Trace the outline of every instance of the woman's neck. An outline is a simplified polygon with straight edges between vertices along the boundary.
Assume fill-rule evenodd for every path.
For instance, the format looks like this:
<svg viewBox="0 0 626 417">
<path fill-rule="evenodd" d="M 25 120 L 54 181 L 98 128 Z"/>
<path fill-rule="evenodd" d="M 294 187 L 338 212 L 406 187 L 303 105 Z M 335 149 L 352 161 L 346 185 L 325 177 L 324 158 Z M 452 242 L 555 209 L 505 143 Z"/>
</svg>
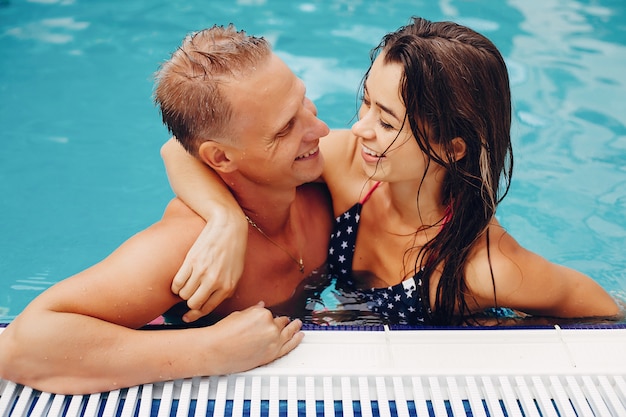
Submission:
<svg viewBox="0 0 626 417">
<path fill-rule="evenodd" d="M 385 209 L 389 216 L 396 217 L 401 224 L 407 225 L 409 229 L 414 231 L 420 229 L 440 224 L 445 216 L 446 210 L 442 203 L 441 188 L 430 186 L 425 182 L 418 186 L 413 182 L 398 182 L 396 183 L 384 183 L 378 188 L 382 188 L 379 192 L 384 195 Z"/>
</svg>

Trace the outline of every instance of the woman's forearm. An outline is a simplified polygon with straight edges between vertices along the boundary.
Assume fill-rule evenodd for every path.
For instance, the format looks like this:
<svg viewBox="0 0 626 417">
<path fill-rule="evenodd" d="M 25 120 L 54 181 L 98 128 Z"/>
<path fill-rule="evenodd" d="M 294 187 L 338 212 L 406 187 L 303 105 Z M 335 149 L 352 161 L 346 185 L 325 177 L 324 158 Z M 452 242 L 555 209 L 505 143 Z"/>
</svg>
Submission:
<svg viewBox="0 0 626 417">
<path fill-rule="evenodd" d="M 228 188 L 217 174 L 205 164 L 188 153 L 175 138 L 172 138 L 162 146 L 161 153 L 165 166 L 170 184 L 175 194 L 197 213 L 206 220 L 216 216 L 216 212 L 223 213 L 231 220 L 240 218 L 242 223 L 246 223 L 243 212 Z"/>
</svg>

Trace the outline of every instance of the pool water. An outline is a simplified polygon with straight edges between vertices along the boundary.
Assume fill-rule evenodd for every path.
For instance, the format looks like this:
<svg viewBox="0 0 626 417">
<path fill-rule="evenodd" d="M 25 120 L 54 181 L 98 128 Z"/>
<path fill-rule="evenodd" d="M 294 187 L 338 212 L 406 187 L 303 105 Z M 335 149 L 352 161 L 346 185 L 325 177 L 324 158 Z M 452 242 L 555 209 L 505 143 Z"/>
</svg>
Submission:
<svg viewBox="0 0 626 417">
<path fill-rule="evenodd" d="M 271 0 L 208 1 L 204 0 L 166 1 L 0 0 L 0 215 L 0 322 L 10 322 L 34 297 L 53 284 L 99 261 L 134 233 L 158 220 L 171 194 L 158 149 L 169 137 L 151 100 L 153 73 L 189 32 L 213 25 L 232 23 L 250 33 L 267 37 L 280 55 L 305 82 L 322 118 L 333 128 L 349 127 L 357 107 L 357 86 L 369 62 L 368 52 L 384 34 L 406 23 L 412 14 L 435 20 L 454 20 L 484 33 L 499 47 L 509 66 L 514 104 L 514 150 L 516 161 L 512 190 L 497 212 L 500 220 L 523 245 L 547 258 L 590 274 L 617 299 L 626 300 L 626 90 L 626 4 L 617 0 L 560 1 L 554 0 L 467 1 Z"/>
</svg>

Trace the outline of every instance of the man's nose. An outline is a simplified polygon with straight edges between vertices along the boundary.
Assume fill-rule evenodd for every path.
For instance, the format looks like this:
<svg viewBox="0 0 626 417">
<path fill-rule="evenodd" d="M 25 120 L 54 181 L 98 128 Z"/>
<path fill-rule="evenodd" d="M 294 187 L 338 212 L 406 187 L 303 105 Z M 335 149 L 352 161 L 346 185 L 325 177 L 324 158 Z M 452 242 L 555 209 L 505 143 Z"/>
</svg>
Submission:
<svg viewBox="0 0 626 417">
<path fill-rule="evenodd" d="M 312 126 L 311 131 L 311 139 L 318 139 L 329 134 L 329 127 L 322 120 L 317 117 L 317 109 L 313 102 L 309 99 L 305 98 L 304 106 L 306 110 L 310 112 L 311 116 L 311 122 Z"/>
</svg>

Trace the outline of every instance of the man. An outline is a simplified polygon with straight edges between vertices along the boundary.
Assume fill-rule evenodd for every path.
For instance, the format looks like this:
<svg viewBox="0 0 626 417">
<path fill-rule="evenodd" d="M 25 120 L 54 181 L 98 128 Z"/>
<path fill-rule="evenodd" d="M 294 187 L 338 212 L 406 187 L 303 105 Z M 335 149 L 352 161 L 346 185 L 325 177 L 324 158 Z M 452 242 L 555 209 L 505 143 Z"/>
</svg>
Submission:
<svg viewBox="0 0 626 417">
<path fill-rule="evenodd" d="M 333 215 L 325 191 L 314 185 L 301 185 L 320 177 L 323 163 L 318 151 L 318 139 L 328 133 L 328 127 L 316 117 L 314 105 L 305 97 L 304 85 L 261 39 L 250 37 L 230 26 L 207 29 L 185 39 L 181 47 L 158 72 L 155 100 L 160 106 L 164 122 L 188 151 L 211 167 L 229 187 L 249 219 L 248 241 L 242 277 L 231 298 L 218 306 L 218 313 L 229 316 L 210 327 L 147 331 L 137 329 L 183 300 L 171 291 L 172 280 L 205 222 L 178 199 L 171 201 L 160 221 L 129 239 L 102 262 L 55 285 L 35 299 L 0 335 L 0 377 L 47 391 L 76 394 L 110 390 L 160 380 L 243 371 L 271 361 L 291 351 L 302 339 L 299 320 L 290 323 L 286 317 L 274 318 L 265 307 L 287 300 L 305 275 L 324 262 Z"/>
</svg>

